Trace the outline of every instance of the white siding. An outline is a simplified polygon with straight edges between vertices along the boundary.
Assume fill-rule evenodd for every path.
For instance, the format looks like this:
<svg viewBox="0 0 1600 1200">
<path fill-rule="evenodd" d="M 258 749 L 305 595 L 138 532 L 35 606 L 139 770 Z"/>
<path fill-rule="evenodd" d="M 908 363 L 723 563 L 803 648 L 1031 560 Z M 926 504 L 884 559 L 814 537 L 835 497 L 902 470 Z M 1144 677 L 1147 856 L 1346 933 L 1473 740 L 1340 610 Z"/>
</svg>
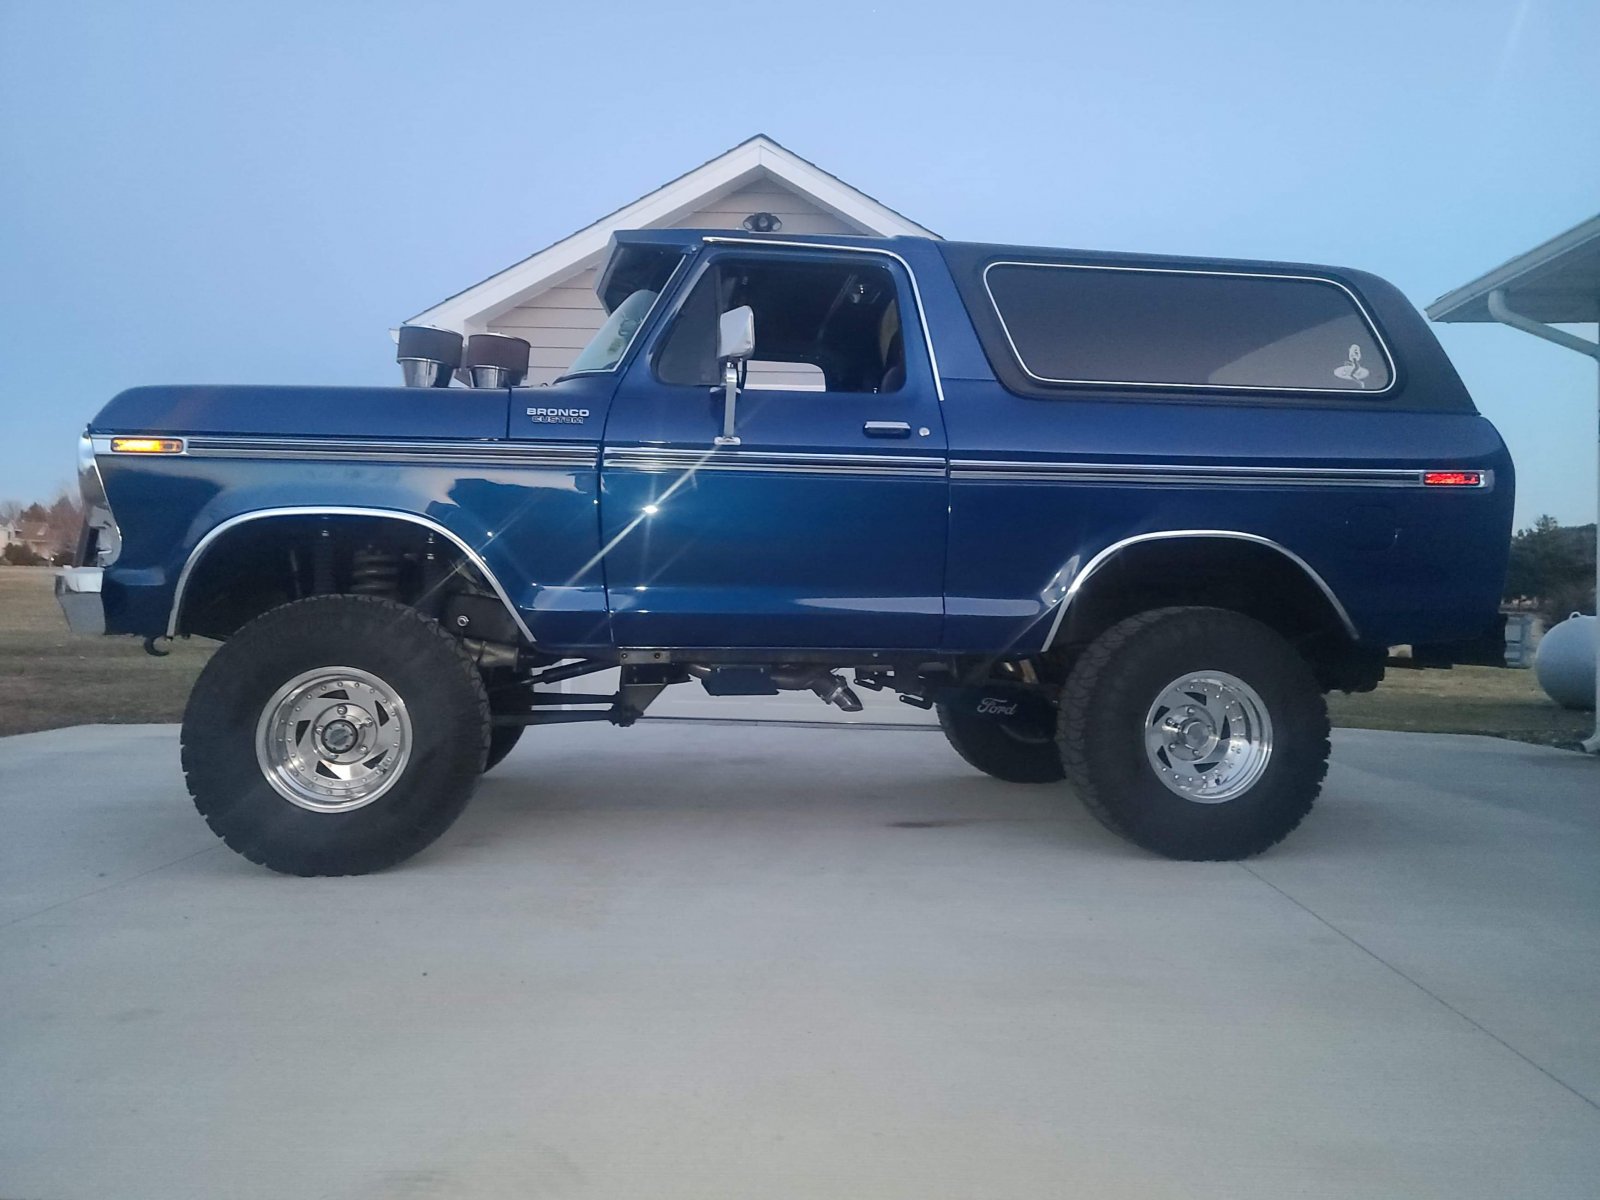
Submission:
<svg viewBox="0 0 1600 1200">
<path fill-rule="evenodd" d="M 536 385 L 550 382 L 566 369 L 606 317 L 594 292 L 597 267 L 591 267 L 551 287 L 490 322 L 490 331 L 525 338 L 532 346 L 527 384 Z M 745 217 L 764 210 L 780 217 L 783 233 L 822 234 L 848 234 L 862 231 L 771 180 L 764 179 L 733 192 L 672 223 L 676 228 L 708 228 L 741 231 Z M 817 379 L 802 367 L 787 372 L 753 367 L 750 382 L 755 387 L 817 387 Z"/>
<path fill-rule="evenodd" d="M 592 267 L 548 289 L 492 321 L 490 331 L 525 338 L 532 346 L 527 384 L 536 385 L 550 382 L 569 366 L 579 351 L 604 321 L 605 314 L 594 291 L 597 268 Z"/>
<path fill-rule="evenodd" d="M 855 234 L 864 232 L 804 198 L 769 180 L 760 180 L 710 203 L 705 207 L 674 222 L 674 227 L 740 230 L 746 217 L 761 211 L 773 213 L 782 223 L 779 232 L 801 234 Z"/>
</svg>

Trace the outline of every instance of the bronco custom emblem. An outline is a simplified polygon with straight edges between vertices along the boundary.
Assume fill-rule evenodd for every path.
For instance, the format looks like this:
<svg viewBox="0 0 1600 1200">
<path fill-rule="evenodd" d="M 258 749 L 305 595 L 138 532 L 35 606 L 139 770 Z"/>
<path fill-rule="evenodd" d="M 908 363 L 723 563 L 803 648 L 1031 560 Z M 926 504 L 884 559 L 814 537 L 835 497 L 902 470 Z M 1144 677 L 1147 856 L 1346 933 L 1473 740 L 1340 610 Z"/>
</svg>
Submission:
<svg viewBox="0 0 1600 1200">
<path fill-rule="evenodd" d="M 554 408 L 530 407 L 525 411 L 534 423 L 555 423 L 578 424 L 587 420 L 591 412 L 586 408 Z"/>
</svg>

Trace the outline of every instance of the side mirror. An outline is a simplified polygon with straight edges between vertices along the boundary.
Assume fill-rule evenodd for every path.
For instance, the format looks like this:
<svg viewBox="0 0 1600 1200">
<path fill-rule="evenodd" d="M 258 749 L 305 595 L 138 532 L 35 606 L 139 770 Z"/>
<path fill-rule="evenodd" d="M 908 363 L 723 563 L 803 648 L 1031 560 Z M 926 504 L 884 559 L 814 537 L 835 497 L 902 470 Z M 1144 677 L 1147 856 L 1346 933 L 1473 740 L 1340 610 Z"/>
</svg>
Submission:
<svg viewBox="0 0 1600 1200">
<path fill-rule="evenodd" d="M 718 338 L 718 357 L 722 364 L 722 376 L 724 396 L 724 414 L 722 434 L 713 440 L 716 446 L 738 446 L 741 440 L 735 433 L 735 413 L 742 364 L 754 351 L 755 337 L 753 310 L 748 306 L 742 306 L 723 313 L 719 319 Z"/>
<path fill-rule="evenodd" d="M 723 313 L 719 321 L 718 356 L 720 360 L 743 360 L 748 358 L 754 350 L 755 334 L 753 310 L 748 306 L 742 306 Z"/>
</svg>

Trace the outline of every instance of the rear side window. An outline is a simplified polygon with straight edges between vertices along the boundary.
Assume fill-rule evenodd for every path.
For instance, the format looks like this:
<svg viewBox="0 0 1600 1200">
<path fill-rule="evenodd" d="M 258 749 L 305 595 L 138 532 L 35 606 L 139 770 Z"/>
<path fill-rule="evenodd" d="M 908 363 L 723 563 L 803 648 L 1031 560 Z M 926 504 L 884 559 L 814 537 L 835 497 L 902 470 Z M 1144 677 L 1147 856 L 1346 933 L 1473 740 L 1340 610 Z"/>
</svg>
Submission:
<svg viewBox="0 0 1600 1200">
<path fill-rule="evenodd" d="M 1393 381 L 1390 359 L 1352 293 L 1332 281 L 1302 277 L 1051 265 L 998 262 L 984 270 L 988 292 L 1016 356 L 1026 373 L 1040 382 L 1221 389 L 1376 393 L 1388 390 Z"/>
</svg>

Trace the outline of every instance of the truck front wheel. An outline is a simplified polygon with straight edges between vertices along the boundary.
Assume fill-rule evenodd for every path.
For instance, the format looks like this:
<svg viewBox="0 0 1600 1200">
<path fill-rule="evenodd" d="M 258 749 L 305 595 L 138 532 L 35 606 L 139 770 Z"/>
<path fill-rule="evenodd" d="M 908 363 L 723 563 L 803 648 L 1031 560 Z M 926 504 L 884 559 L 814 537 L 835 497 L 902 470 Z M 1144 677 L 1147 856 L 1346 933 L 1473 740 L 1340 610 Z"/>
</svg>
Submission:
<svg viewBox="0 0 1600 1200">
<path fill-rule="evenodd" d="M 182 729 L 182 760 L 191 796 L 212 830 L 240 855 L 276 871 L 303 876 L 364 874 L 399 863 L 437 839 L 465 808 L 485 761 L 490 731 L 488 701 L 479 673 L 459 644 L 435 622 L 406 606 L 376 597 L 318 596 L 275 608 L 241 629 L 214 654 L 191 693 Z"/>
<path fill-rule="evenodd" d="M 1058 736 L 1066 777 L 1094 816 L 1115 833 L 1159 855 L 1182 860 L 1236 860 L 1260 853 L 1286 837 L 1310 811 L 1328 766 L 1329 726 L 1325 703 L 1311 668 L 1275 630 L 1238 613 L 1214 608 L 1170 608 L 1146 612 L 1115 625 L 1091 644 L 1071 670 L 1062 698 Z"/>
</svg>

